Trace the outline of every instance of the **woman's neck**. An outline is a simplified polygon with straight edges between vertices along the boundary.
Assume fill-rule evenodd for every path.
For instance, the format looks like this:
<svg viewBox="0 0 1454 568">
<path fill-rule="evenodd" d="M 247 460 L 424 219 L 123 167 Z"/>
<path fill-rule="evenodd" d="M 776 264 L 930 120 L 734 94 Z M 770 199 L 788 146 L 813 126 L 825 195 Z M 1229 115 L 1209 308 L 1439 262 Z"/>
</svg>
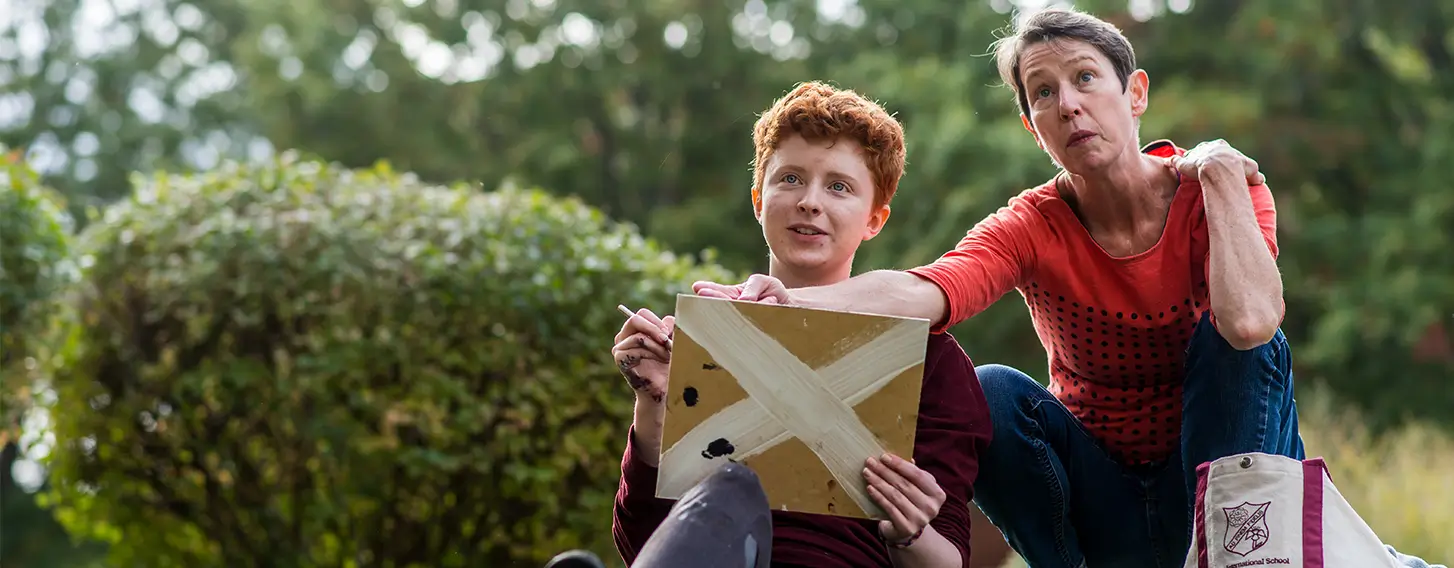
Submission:
<svg viewBox="0 0 1454 568">
<path fill-rule="evenodd" d="M 1073 208 L 1088 227 L 1118 230 L 1137 226 L 1142 220 L 1164 216 L 1164 199 L 1158 199 L 1175 193 L 1176 185 L 1175 176 L 1158 158 L 1139 153 L 1123 167 L 1113 167 L 1094 175 L 1084 176 L 1065 173 L 1062 179 L 1069 181 L 1059 187 L 1065 199 L 1074 204 Z"/>
</svg>

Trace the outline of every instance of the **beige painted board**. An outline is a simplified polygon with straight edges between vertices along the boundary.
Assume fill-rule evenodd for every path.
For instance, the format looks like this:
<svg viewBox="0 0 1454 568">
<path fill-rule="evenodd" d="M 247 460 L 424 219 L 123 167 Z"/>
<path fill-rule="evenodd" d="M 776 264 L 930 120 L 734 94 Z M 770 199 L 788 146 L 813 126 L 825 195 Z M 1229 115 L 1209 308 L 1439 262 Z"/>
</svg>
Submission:
<svg viewBox="0 0 1454 568">
<path fill-rule="evenodd" d="M 913 453 L 929 321 L 678 295 L 657 497 L 676 499 L 728 460 L 745 464 L 758 474 L 772 509 L 862 518 L 886 518 L 867 493 L 862 473 L 866 458 L 887 452 L 908 458 Z"/>
</svg>

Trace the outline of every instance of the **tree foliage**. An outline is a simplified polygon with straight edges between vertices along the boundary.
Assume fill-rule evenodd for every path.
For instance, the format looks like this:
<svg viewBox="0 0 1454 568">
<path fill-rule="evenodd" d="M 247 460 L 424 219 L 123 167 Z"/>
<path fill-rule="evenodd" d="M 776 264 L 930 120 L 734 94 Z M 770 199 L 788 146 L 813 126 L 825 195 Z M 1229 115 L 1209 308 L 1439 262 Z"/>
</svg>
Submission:
<svg viewBox="0 0 1454 568">
<path fill-rule="evenodd" d="M 11 152 L 0 145 L 0 497 L 0 524 L 5 531 L 0 543 L 0 557 L 15 565 L 45 565 L 86 566 L 95 551 L 87 547 L 55 546 L 68 538 L 47 512 L 25 497 L 12 467 L 27 448 L 44 441 L 43 432 L 34 432 L 25 437 L 22 426 L 36 396 L 37 357 L 42 357 L 46 347 L 40 342 L 55 306 L 56 293 L 73 273 L 68 268 L 72 222 L 59 195 L 42 185 L 39 176 L 20 159 L 20 152 Z"/>
<path fill-rule="evenodd" d="M 112 207 L 80 237 L 78 253 L 84 266 L 54 366 L 56 436 L 49 503 L 72 533 L 108 541 L 116 564 L 157 566 L 260 565 L 501 566 L 538 563 L 565 548 L 584 545 L 609 555 L 609 509 L 629 405 L 619 404 L 628 391 L 606 352 L 620 322 L 615 303 L 669 311 L 675 294 L 699 278 L 733 278 L 721 269 L 680 259 L 577 201 L 510 187 L 485 194 L 470 186 L 434 187 L 383 166 L 357 171 L 287 157 L 259 167 L 228 164 L 210 174 L 139 177 L 135 196 Z"/>
<path fill-rule="evenodd" d="M 30 357 L 35 338 L 46 324 L 49 303 L 58 287 L 64 285 L 71 232 L 71 222 L 58 195 L 42 185 L 37 174 L 14 154 L 0 146 L 0 420 L 0 446 L 14 441 L 20 415 L 29 405 L 29 370 L 25 360 Z M 8 479 L 8 471 L 0 475 Z"/>
</svg>

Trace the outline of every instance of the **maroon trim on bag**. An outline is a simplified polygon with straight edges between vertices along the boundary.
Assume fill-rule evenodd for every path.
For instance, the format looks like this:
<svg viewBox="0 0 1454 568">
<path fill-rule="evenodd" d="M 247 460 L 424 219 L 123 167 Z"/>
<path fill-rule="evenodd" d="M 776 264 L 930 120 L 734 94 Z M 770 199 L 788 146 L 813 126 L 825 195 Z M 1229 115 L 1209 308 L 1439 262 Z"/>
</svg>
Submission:
<svg viewBox="0 0 1454 568">
<path fill-rule="evenodd" d="M 1303 460 L 1303 472 L 1302 551 L 1304 568 L 1324 568 L 1323 518 L 1324 476 L 1327 466 L 1322 458 Z"/>
<path fill-rule="evenodd" d="M 1197 552 L 1197 568 L 1208 568 L 1209 564 L 1205 518 L 1205 503 L 1210 466 L 1210 462 L 1206 462 L 1199 465 L 1196 470 L 1197 478 L 1197 485 L 1194 506 L 1194 529 Z"/>
</svg>

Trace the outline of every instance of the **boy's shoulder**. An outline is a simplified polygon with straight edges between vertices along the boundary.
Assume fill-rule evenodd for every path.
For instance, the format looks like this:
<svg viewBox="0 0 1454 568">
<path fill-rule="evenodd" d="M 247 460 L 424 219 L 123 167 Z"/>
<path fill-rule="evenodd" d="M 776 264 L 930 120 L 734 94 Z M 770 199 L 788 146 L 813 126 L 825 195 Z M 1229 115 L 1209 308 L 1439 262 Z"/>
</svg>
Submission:
<svg viewBox="0 0 1454 568">
<path fill-rule="evenodd" d="M 928 390 L 939 385 L 931 385 L 931 383 L 972 381 L 977 388 L 978 384 L 972 360 L 954 336 L 947 330 L 940 333 L 930 333 L 927 341 L 924 371 L 924 388 Z"/>
<path fill-rule="evenodd" d="M 933 424 L 937 430 L 952 431 L 959 435 L 990 436 L 990 421 L 988 403 L 971 359 L 953 335 L 947 332 L 929 334 L 920 399 L 920 425 Z"/>
</svg>

